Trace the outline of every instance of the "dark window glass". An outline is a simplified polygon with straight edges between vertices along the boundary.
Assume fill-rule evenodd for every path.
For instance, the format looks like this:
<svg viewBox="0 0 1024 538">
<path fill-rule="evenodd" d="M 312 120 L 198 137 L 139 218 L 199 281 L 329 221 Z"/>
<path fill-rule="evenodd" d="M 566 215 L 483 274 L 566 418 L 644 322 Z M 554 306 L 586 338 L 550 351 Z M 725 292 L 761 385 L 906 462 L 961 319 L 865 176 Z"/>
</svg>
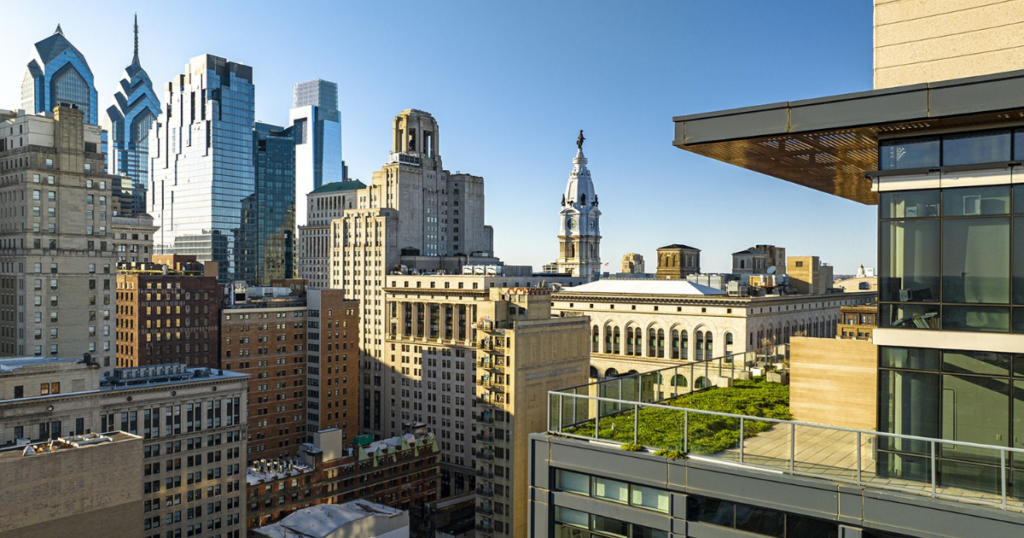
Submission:
<svg viewBox="0 0 1024 538">
<path fill-rule="evenodd" d="M 964 303 L 986 303 L 1005 304 L 1009 302 L 1010 280 L 1009 276 L 1010 256 L 1010 218 L 978 218 L 974 219 L 944 219 L 943 227 L 943 302 Z"/>
<path fill-rule="evenodd" d="M 1009 380 L 989 377 L 977 376 L 943 375 L 942 438 L 987 445 L 1008 446 L 1009 434 Z M 958 445 L 942 445 L 942 458 L 999 464 L 1000 459 L 999 451 L 991 448 L 980 448 Z"/>
<path fill-rule="evenodd" d="M 945 330 L 981 332 L 1009 332 L 1010 320 L 1010 309 L 1006 308 L 982 306 L 958 306 L 944 305 L 942 312 L 942 325 Z"/>
<path fill-rule="evenodd" d="M 628 523 L 619 520 L 597 515 L 591 515 L 592 521 L 592 530 L 615 536 L 626 538 L 628 535 Z"/>
<path fill-rule="evenodd" d="M 1011 138 L 1009 130 L 1002 132 L 976 133 L 956 135 L 947 135 L 943 137 L 942 158 L 944 166 L 955 165 L 1009 161 L 1011 156 Z"/>
<path fill-rule="evenodd" d="M 838 525 L 836 522 L 826 521 L 787 514 L 786 517 L 786 532 L 787 536 L 792 538 L 803 537 L 831 538 L 838 538 Z"/>
<path fill-rule="evenodd" d="M 1024 159 L 1024 129 L 1019 129 L 1015 131 L 1014 136 L 1013 144 L 1014 146 L 1013 151 L 1014 155 L 1014 159 Z"/>
<path fill-rule="evenodd" d="M 730 527 L 734 527 L 734 506 L 731 502 L 697 496 L 687 496 L 687 520 Z"/>
<path fill-rule="evenodd" d="M 1012 272 L 1013 290 L 1013 303 L 1016 304 L 1024 305 L 1024 217 L 1015 217 L 1013 225 L 1014 226 L 1013 233 L 1014 240 L 1013 249 L 1013 268 Z M 1024 192 L 1024 188 L 1020 188 L 1019 191 Z"/>
<path fill-rule="evenodd" d="M 1020 214 L 1024 214 L 1024 186 L 1018 185 L 1013 189 L 1014 199 L 1014 213 Z M 1020 138 L 1024 141 L 1024 134 Z M 1016 173 L 1024 173 L 1024 171 L 1019 172 L 1013 172 Z"/>
<path fill-rule="evenodd" d="M 880 366 L 886 368 L 897 368 L 917 370 L 928 370 L 937 371 L 939 368 L 939 350 L 930 349 L 889 347 L 882 347 L 880 350 Z"/>
<path fill-rule="evenodd" d="M 589 538 L 590 534 L 587 530 L 558 524 L 555 524 L 555 538 Z"/>
<path fill-rule="evenodd" d="M 939 300 L 939 222 L 936 218 L 927 220 L 893 221 L 880 223 L 881 233 L 881 264 L 880 299 L 886 301 L 903 301 L 922 302 Z"/>
<path fill-rule="evenodd" d="M 1000 471 L 998 466 L 991 466 L 966 463 L 946 459 L 940 461 L 941 482 L 943 486 L 950 486 L 963 488 L 976 491 L 983 491 L 991 493 L 998 493 L 1002 490 L 999 483 L 1000 477 Z M 947 451 L 943 450 L 944 456 Z"/>
<path fill-rule="evenodd" d="M 761 535 L 783 538 L 785 529 L 784 514 L 778 511 L 742 504 L 736 504 L 736 529 L 755 533 Z"/>
<path fill-rule="evenodd" d="M 980 187 L 947 189 L 943 189 L 943 216 L 949 216 L 1004 215 L 1009 213 L 1010 207 L 1010 185 L 1005 185 Z"/>
<path fill-rule="evenodd" d="M 953 373 L 976 374 L 1009 376 L 1011 355 L 1007 354 L 982 351 L 946 351 L 942 352 L 943 362 L 943 371 Z"/>
<path fill-rule="evenodd" d="M 880 315 L 879 326 L 886 327 L 912 329 L 941 329 L 940 306 L 936 304 L 911 304 L 897 303 L 895 304 L 883 304 L 880 308 Z"/>
<path fill-rule="evenodd" d="M 1013 329 L 1013 333 L 1024 334 L 1024 308 L 1014 308 Z"/>
<path fill-rule="evenodd" d="M 934 167 L 940 166 L 940 146 L 938 138 L 907 140 L 884 142 L 880 145 L 879 155 L 880 167 L 883 170 Z"/>
<path fill-rule="evenodd" d="M 660 530 L 655 529 L 638 525 L 632 525 L 632 538 L 668 538 L 668 531 Z"/>
<path fill-rule="evenodd" d="M 881 218 L 906 218 L 939 217 L 939 210 L 940 196 L 938 190 L 917 190 L 915 191 L 885 192 L 880 194 Z"/>
<path fill-rule="evenodd" d="M 935 438 L 939 436 L 939 408 L 940 376 L 932 373 L 884 370 L 879 372 L 880 380 L 880 431 L 899 434 Z M 930 454 L 930 444 L 923 441 L 879 437 L 880 448 L 924 455 Z"/>
</svg>

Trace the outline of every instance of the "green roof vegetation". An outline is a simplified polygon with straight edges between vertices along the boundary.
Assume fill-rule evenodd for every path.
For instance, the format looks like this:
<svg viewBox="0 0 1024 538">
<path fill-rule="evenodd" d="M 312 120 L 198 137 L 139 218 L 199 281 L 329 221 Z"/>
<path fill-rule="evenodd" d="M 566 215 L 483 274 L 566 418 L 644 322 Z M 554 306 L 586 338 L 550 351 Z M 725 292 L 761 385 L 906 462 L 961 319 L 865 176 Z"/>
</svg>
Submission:
<svg viewBox="0 0 1024 538">
<path fill-rule="evenodd" d="M 732 387 L 713 388 L 679 397 L 662 403 L 680 409 L 649 408 L 641 407 L 638 421 L 639 433 L 636 438 L 639 445 L 659 449 L 679 450 L 683 448 L 684 409 L 712 411 L 733 414 L 787 420 L 792 418 L 789 409 L 789 386 L 767 382 L 761 377 L 753 380 L 735 380 Z M 688 413 L 688 452 L 695 454 L 711 454 L 739 447 L 739 418 L 694 413 Z M 630 444 L 634 443 L 634 410 L 627 406 L 622 413 L 600 419 L 597 439 Z M 771 428 L 773 423 L 752 420 L 744 420 L 744 438 L 750 438 Z M 594 423 L 588 422 L 564 431 L 575 435 L 594 437 Z"/>
</svg>

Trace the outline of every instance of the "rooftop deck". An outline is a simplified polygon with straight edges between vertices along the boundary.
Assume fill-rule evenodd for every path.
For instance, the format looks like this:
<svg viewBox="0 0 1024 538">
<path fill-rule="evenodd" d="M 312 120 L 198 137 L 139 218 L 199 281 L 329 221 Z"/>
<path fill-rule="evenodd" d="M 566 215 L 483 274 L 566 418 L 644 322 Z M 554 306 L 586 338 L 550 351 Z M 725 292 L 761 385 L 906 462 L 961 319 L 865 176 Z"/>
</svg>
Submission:
<svg viewBox="0 0 1024 538">
<path fill-rule="evenodd" d="M 696 460 L 765 472 L 780 473 L 949 500 L 990 506 L 997 509 L 1024 512 L 1024 449 L 986 445 L 829 426 L 796 421 L 685 408 L 672 404 L 681 396 L 705 390 L 699 386 L 679 387 L 672 383 L 674 370 L 710 369 L 707 363 L 669 368 L 670 375 L 653 372 L 549 392 L 549 433 L 593 442 L 640 445 L 647 450 L 667 455 L 670 450 Z M 609 391 L 611 381 L 619 386 Z"/>
</svg>

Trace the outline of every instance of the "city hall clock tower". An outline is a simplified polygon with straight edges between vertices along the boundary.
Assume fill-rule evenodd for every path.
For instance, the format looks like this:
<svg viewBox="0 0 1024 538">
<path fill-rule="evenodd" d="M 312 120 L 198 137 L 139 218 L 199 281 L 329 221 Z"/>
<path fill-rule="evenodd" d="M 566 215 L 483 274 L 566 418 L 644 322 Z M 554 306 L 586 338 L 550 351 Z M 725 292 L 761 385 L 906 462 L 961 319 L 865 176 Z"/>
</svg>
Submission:
<svg viewBox="0 0 1024 538">
<path fill-rule="evenodd" d="M 558 268 L 559 272 L 595 279 L 601 271 L 600 252 L 600 214 L 598 197 L 595 191 L 587 165 L 587 160 L 582 151 L 582 146 L 585 139 L 581 130 L 577 141 L 578 151 L 573 161 L 574 165 L 561 201 Z"/>
</svg>

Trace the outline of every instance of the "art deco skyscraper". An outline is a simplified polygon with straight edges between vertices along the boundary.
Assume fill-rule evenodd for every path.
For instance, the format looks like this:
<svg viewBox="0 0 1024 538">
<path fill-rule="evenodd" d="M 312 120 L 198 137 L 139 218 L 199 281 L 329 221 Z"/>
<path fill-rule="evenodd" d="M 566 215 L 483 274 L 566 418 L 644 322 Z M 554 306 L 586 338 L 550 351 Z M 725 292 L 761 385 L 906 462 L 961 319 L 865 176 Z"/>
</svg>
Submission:
<svg viewBox="0 0 1024 538">
<path fill-rule="evenodd" d="M 153 244 L 156 254 L 195 254 L 200 262 L 216 262 L 218 281 L 225 282 L 238 278 L 239 268 L 251 262 L 242 259 L 237 247 L 245 201 L 255 192 L 255 176 L 253 162 L 254 90 L 251 67 L 211 55 L 203 55 L 190 59 L 185 72 L 167 84 L 165 92 L 166 111 L 158 120 L 149 148 L 152 178 L 148 205 L 156 225 L 161 226 Z"/>
<path fill-rule="evenodd" d="M 35 44 L 31 59 L 27 66 L 22 85 L 22 107 L 29 113 L 49 113 L 60 103 L 72 104 L 84 111 L 84 122 L 93 125 L 97 124 L 97 93 L 95 88 L 93 75 L 85 58 L 65 37 L 59 23 L 55 33 L 49 37 Z"/>
<path fill-rule="evenodd" d="M 122 216 L 129 216 L 146 211 L 146 194 L 149 184 L 149 166 L 148 147 L 150 127 L 160 113 L 160 103 L 149 77 L 140 64 L 139 55 L 138 24 L 136 15 L 133 60 L 125 69 L 111 104 L 102 116 L 101 125 L 108 134 L 108 153 L 107 170 L 109 174 L 124 176 L 130 180 L 131 192 L 130 205 L 126 207 L 127 198 L 122 200 L 121 211 Z"/>
</svg>

